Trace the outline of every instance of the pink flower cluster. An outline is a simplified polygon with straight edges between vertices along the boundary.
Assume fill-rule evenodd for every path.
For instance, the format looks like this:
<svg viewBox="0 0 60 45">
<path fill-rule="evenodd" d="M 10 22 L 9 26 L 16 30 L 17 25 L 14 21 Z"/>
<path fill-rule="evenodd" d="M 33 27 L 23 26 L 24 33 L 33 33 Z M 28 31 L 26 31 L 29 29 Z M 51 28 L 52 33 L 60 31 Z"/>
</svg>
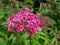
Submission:
<svg viewBox="0 0 60 45">
<path fill-rule="evenodd" d="M 12 0 L 12 2 L 18 2 L 18 0 Z"/>
<path fill-rule="evenodd" d="M 29 8 L 26 8 L 22 11 L 21 11 L 17 14 L 13 16 L 9 17 L 8 22 L 8 30 L 10 30 L 15 33 L 16 32 L 20 32 L 24 31 L 25 33 L 30 35 L 31 36 L 38 32 L 41 28 L 42 27 L 42 23 L 41 22 L 38 18 L 38 16 L 30 12 L 29 13 Z"/>
</svg>

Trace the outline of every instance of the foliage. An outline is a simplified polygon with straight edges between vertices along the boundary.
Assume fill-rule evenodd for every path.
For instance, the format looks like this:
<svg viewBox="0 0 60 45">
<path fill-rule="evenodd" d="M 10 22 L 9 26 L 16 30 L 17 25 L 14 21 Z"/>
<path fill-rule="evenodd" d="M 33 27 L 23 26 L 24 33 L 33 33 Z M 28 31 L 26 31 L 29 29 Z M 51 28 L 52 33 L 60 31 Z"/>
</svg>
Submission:
<svg viewBox="0 0 60 45">
<path fill-rule="evenodd" d="M 52 0 L 54 1 L 50 0 L 19 0 L 16 2 L 12 2 L 12 0 L 6 0 L 8 1 L 4 0 L 0 0 L 0 45 L 60 45 L 60 0 Z M 7 21 L 9 17 L 10 16 L 15 14 L 24 8 L 28 6 L 30 9 L 31 7 L 31 12 L 32 12 L 36 14 L 40 13 L 41 15 L 46 16 L 51 18 L 51 24 L 46 30 L 42 29 L 40 30 L 42 31 L 40 31 L 36 34 L 31 37 L 30 36 L 26 34 L 20 33 L 13 34 L 12 32 L 8 31 L 7 26 Z"/>
</svg>

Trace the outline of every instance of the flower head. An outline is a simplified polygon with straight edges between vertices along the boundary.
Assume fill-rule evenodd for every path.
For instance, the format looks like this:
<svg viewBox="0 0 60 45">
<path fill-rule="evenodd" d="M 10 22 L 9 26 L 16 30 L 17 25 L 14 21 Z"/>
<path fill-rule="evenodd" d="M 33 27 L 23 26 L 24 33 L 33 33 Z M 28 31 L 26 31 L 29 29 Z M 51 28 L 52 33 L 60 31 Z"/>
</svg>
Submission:
<svg viewBox="0 0 60 45">
<path fill-rule="evenodd" d="M 13 16 L 11 16 L 8 20 L 8 30 L 14 31 L 13 30 L 16 32 L 20 32 L 25 31 L 25 33 L 30 35 L 31 36 L 35 34 L 41 29 L 42 25 L 42 23 L 39 19 L 37 15 L 32 13 L 28 11 L 30 9 L 26 8 L 24 8 L 26 9 L 22 11 Z M 14 30 L 13 28 L 14 26 Z"/>
</svg>

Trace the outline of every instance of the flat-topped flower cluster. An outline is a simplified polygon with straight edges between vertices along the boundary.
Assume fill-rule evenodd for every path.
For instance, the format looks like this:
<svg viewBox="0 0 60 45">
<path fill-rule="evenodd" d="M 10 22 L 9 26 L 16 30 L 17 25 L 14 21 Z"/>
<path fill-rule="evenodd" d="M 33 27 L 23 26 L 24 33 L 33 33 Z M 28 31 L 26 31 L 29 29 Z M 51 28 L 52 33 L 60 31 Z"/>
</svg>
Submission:
<svg viewBox="0 0 60 45">
<path fill-rule="evenodd" d="M 42 23 L 39 19 L 37 15 L 28 11 L 31 10 L 29 8 L 25 8 L 25 9 L 14 15 L 10 17 L 9 16 L 8 23 L 8 30 L 9 30 L 15 33 L 17 32 L 21 32 L 24 31 L 25 33 L 30 35 L 31 36 L 38 32 L 41 28 L 43 24 Z"/>
</svg>

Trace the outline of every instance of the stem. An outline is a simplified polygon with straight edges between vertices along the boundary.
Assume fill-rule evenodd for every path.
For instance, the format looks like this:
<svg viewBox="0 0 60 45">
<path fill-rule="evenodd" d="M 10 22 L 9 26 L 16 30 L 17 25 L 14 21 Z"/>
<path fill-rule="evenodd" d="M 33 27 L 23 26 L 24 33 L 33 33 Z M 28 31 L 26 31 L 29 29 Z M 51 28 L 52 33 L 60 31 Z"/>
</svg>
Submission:
<svg viewBox="0 0 60 45">
<path fill-rule="evenodd" d="M 32 40 L 30 36 L 30 45 L 32 45 Z"/>
</svg>

